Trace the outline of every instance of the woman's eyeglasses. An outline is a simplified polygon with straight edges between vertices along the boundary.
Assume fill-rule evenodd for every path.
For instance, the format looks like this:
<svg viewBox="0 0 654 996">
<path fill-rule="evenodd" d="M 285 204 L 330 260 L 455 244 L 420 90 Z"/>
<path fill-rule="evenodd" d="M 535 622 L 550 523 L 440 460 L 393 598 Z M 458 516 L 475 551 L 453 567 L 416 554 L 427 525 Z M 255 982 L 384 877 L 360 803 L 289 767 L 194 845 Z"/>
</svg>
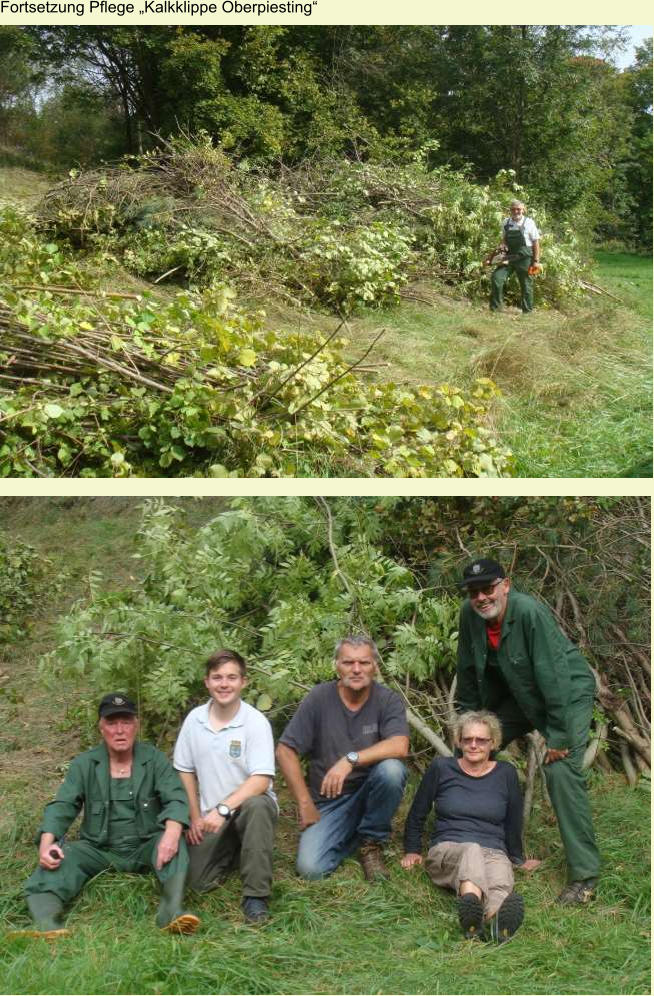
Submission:
<svg viewBox="0 0 654 996">
<path fill-rule="evenodd" d="M 463 745 L 470 746 L 476 744 L 484 746 L 491 742 L 491 738 L 478 737 L 474 736 L 464 737 L 460 738 Z"/>
</svg>

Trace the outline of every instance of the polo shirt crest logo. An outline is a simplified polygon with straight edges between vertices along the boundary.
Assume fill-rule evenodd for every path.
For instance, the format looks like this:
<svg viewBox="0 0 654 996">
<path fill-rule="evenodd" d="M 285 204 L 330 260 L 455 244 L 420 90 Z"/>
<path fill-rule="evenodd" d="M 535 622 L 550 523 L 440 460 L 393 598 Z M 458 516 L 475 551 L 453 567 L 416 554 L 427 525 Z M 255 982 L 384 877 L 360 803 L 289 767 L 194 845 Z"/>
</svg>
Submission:
<svg viewBox="0 0 654 996">
<path fill-rule="evenodd" d="M 233 758 L 237 758 L 241 756 L 242 749 L 242 745 L 240 740 L 231 740 L 229 747 L 229 756 Z"/>
</svg>

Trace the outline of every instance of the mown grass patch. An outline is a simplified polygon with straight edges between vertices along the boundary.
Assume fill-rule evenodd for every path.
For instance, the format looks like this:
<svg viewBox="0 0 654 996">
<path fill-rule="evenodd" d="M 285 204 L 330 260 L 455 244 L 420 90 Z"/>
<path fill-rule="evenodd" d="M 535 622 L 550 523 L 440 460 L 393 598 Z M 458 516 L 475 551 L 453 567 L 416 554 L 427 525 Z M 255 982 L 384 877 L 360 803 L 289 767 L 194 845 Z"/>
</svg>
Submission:
<svg viewBox="0 0 654 996">
<path fill-rule="evenodd" d="M 592 295 L 567 314 L 539 307 L 527 318 L 511 307 L 500 315 L 491 315 L 484 306 L 442 297 L 429 306 L 424 300 L 407 302 L 396 308 L 352 323 L 352 355 L 382 326 L 388 329 L 375 351 L 382 377 L 416 385 L 435 380 L 467 385 L 477 376 L 490 377 L 503 392 L 491 411 L 491 423 L 499 438 L 513 450 L 517 477 L 590 477 L 651 476 L 651 334 L 652 288 L 651 257 L 598 252 L 596 282 L 620 300 Z M 425 288 L 419 288 L 419 297 L 426 297 Z"/>
<path fill-rule="evenodd" d="M 391 880 L 368 886 L 355 859 L 348 860 L 331 879 L 318 883 L 301 882 L 294 877 L 293 863 L 296 835 L 288 797 L 283 793 L 283 812 L 277 846 L 271 920 L 265 927 L 253 929 L 242 924 L 238 878 L 232 875 L 223 888 L 202 897 L 190 896 L 188 905 L 203 918 L 197 935 L 177 940 L 159 932 L 154 925 L 157 891 L 153 876 L 102 874 L 83 891 L 68 916 L 73 935 L 56 943 L 5 937 L 0 943 L 0 959 L 6 991 L 14 993 L 426 993 L 647 993 L 649 970 L 649 890 L 646 864 L 649 848 L 641 829 L 648 824 L 649 800 L 646 791 L 628 791 L 618 777 L 610 777 L 593 786 L 592 801 L 599 841 L 606 865 L 598 898 L 590 908 L 569 910 L 552 904 L 563 879 L 563 863 L 558 833 L 548 812 L 535 811 L 528 838 L 546 862 L 534 877 L 517 879 L 527 907 L 525 925 L 508 946 L 470 944 L 461 940 L 451 896 L 432 887 L 421 868 L 408 873 L 399 868 L 401 818 L 389 855 Z M 27 923 L 20 888 L 21 879 L 29 872 L 36 851 L 23 847 L 12 855 L 3 840 L 3 891 L 0 901 L 3 928 Z M 416 783 L 407 791 L 404 812 Z"/>
</svg>

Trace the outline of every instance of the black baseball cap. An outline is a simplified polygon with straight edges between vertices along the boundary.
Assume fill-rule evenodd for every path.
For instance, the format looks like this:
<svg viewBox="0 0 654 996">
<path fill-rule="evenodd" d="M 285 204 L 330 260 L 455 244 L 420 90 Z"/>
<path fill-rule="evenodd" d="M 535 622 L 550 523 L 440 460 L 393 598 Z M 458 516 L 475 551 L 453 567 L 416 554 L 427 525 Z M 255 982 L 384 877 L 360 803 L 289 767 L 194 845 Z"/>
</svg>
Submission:
<svg viewBox="0 0 654 996">
<path fill-rule="evenodd" d="M 460 582 L 459 587 L 464 588 L 472 584 L 483 584 L 498 579 L 504 579 L 506 574 L 502 566 L 495 560 L 488 558 L 480 558 L 467 565 L 464 569 L 462 582 Z"/>
<path fill-rule="evenodd" d="M 99 705 L 98 710 L 99 718 L 104 718 L 112 715 L 123 714 L 137 715 L 137 709 L 135 705 L 127 696 L 122 693 L 109 693 L 103 697 Z"/>
</svg>

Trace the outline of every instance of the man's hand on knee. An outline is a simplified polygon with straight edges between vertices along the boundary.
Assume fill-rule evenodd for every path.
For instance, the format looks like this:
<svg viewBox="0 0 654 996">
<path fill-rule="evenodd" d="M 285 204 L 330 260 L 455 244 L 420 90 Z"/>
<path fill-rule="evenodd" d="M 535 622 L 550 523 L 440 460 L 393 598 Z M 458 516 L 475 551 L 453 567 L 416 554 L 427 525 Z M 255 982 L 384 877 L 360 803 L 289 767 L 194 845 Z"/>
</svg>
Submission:
<svg viewBox="0 0 654 996">
<path fill-rule="evenodd" d="M 298 821 L 301 829 L 303 830 L 312 825 L 320 821 L 320 813 L 318 809 L 311 799 L 308 799 L 298 803 Z"/>
<path fill-rule="evenodd" d="M 320 794 L 330 799 L 336 798 L 342 794 L 344 784 L 347 777 L 352 772 L 353 767 L 349 760 L 345 757 L 340 759 L 328 770 L 324 777 L 321 785 Z"/>
<path fill-rule="evenodd" d="M 156 870 L 160 870 L 164 865 L 168 863 L 174 858 L 178 851 L 180 838 L 182 829 L 182 825 L 174 821 L 167 821 L 167 825 L 165 830 L 161 837 L 157 846 L 157 855 L 155 863 Z"/>
<path fill-rule="evenodd" d="M 58 868 L 64 858 L 64 853 L 60 846 L 51 840 L 44 843 L 43 836 L 39 848 L 39 865 L 46 870 L 54 870 Z"/>
</svg>

